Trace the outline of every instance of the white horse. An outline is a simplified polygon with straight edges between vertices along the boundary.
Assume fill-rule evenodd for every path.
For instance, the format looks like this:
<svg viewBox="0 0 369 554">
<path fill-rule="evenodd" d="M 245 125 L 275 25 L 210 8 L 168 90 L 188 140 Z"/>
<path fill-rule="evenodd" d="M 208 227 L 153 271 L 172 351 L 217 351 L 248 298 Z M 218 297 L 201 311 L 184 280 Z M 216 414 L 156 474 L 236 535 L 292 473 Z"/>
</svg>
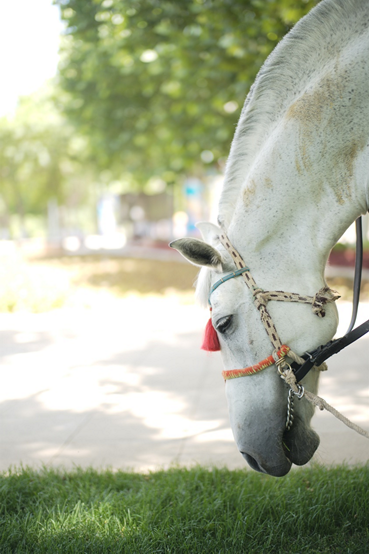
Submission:
<svg viewBox="0 0 369 554">
<path fill-rule="evenodd" d="M 325 286 L 324 272 L 329 252 L 349 225 L 369 209 L 369 0 L 324 0 L 299 22 L 275 49 L 261 69 L 245 103 L 231 148 L 219 210 L 218 226 L 210 223 L 198 224 L 204 241 L 191 238 L 177 240 L 171 244 L 191 262 L 201 267 L 196 296 L 206 305 L 211 286 L 236 268 L 219 237 L 224 232 L 247 264 L 258 286 L 266 290 L 281 290 L 312 296 Z M 295 420 L 289 432 L 285 427 L 288 390 L 273 365 L 256 374 L 226 381 L 226 390 L 233 433 L 239 450 L 253 469 L 276 476 L 284 476 L 293 464 L 304 465 L 310 460 L 319 444 L 319 436 L 309 427 L 314 408 L 304 399 L 295 402 Z M 225 370 L 237 369 L 256 364 L 271 354 L 273 349 L 251 294 L 241 276 L 226 281 L 211 293 L 212 321 L 218 335 Z M 326 306 L 326 317 L 319 319 L 305 303 L 268 302 L 268 309 L 281 340 L 300 355 L 330 340 L 336 332 L 338 317 L 334 302 Z M 303 380 L 304 387 L 310 392 L 317 392 L 319 372 L 313 369 Z"/>
</svg>

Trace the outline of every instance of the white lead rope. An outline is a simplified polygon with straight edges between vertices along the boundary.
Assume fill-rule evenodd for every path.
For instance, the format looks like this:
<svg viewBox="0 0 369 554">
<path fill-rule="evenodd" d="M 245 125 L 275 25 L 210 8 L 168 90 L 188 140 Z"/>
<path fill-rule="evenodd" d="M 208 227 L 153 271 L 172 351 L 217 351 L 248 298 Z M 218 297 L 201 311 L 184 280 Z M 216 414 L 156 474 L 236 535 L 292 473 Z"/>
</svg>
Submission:
<svg viewBox="0 0 369 554">
<path fill-rule="evenodd" d="M 322 411 L 325 409 L 333 415 L 348 427 L 363 436 L 369 439 L 369 432 L 359 426 L 351 421 L 329 404 L 322 398 L 307 390 L 303 387 L 297 384 L 295 376 L 292 369 L 285 360 L 284 358 L 281 358 L 281 362 L 278 369 L 281 376 L 293 392 L 300 399 L 304 397 L 312 404 L 317 407 Z M 301 364 L 302 358 L 292 351 L 289 351 L 288 355 L 295 361 Z M 290 416 L 288 416 L 286 426 L 289 429 L 293 423 L 289 421 Z M 320 366 L 315 368 L 318 370 L 323 370 L 327 369 L 326 363 L 321 365 L 326 367 L 324 368 Z M 292 411 L 292 419 L 293 417 L 293 409 Z"/>
</svg>

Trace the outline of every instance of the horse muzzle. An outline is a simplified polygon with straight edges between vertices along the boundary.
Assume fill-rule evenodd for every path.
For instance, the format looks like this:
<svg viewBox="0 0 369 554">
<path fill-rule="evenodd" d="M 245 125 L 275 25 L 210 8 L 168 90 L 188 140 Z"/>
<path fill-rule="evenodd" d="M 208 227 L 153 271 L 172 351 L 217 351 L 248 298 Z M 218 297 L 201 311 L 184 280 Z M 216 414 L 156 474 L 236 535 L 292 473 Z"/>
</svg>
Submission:
<svg viewBox="0 0 369 554">
<path fill-rule="evenodd" d="M 274 441 L 272 437 L 257 448 L 250 448 L 249 453 L 244 450 L 248 449 L 239 449 L 242 455 L 252 469 L 262 473 L 277 477 L 283 477 L 289 472 L 293 464 L 300 466 L 305 464 L 310 461 L 318 447 L 320 442 L 319 435 L 309 427 L 304 424 L 301 420 L 297 420 L 291 430 L 285 431 L 280 439 L 275 438 Z"/>
</svg>

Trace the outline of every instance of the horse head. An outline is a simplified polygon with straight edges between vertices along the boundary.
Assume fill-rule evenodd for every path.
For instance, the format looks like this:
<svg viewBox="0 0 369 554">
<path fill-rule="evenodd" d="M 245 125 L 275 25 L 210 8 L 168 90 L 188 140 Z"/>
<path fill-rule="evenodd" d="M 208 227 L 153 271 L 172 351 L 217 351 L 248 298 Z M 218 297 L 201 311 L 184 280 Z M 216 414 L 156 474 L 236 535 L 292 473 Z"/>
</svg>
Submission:
<svg viewBox="0 0 369 554">
<path fill-rule="evenodd" d="M 228 402 L 231 426 L 238 449 L 253 469 L 276 476 L 284 476 L 290 469 L 292 464 L 303 465 L 311 459 L 319 444 L 319 437 L 309 424 L 314 410 L 304 398 L 294 403 L 294 420 L 288 431 L 286 425 L 288 398 L 288 388 L 281 378 L 276 366 L 272 364 L 261 371 L 225 381 L 226 394 Z M 234 263 L 229 253 L 220 241 L 222 230 L 211 223 L 202 223 L 198 225 L 204 240 L 189 238 L 179 239 L 170 244 L 192 263 L 201 267 L 197 288 L 197 296 L 201 302 L 210 302 L 212 324 L 219 339 L 221 353 L 225 369 L 224 374 L 247 367 L 254 367 L 273 353 L 273 347 L 262 323 L 252 292 L 246 285 L 241 275 L 230 279 L 226 277 L 235 272 Z M 317 317 L 308 305 L 279 302 L 270 302 L 268 309 L 275 325 L 284 343 L 300 354 L 331 338 L 337 326 L 337 315 L 334 305 L 326 306 L 324 319 Z M 279 284 L 283 281 L 284 270 L 268 266 L 259 251 L 257 259 L 253 256 L 253 266 L 250 270 L 260 277 L 260 284 L 268 286 L 274 281 Z M 309 373 L 301 383 L 312 392 L 316 392 L 320 372 L 315 370 Z"/>
</svg>

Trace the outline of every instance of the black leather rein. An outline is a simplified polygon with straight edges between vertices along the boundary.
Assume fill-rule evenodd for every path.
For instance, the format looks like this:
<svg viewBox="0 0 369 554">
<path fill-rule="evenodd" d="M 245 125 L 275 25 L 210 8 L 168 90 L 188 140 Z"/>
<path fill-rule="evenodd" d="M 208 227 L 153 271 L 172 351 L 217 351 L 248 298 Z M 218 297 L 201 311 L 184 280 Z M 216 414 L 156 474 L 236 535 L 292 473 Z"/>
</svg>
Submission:
<svg viewBox="0 0 369 554">
<path fill-rule="evenodd" d="M 356 221 L 356 250 L 355 269 L 353 299 L 353 307 L 351 321 L 348 329 L 346 333 L 343 337 L 330 341 L 311 352 L 307 352 L 301 357 L 306 361 L 301 365 L 296 362 L 290 363 L 296 378 L 297 382 L 300 382 L 312 368 L 314 365 L 318 366 L 333 355 L 339 352 L 369 332 L 369 320 L 358 326 L 357 328 L 353 329 L 356 320 L 360 296 L 361 276 L 362 272 L 363 254 L 362 217 L 359 217 Z"/>
</svg>

